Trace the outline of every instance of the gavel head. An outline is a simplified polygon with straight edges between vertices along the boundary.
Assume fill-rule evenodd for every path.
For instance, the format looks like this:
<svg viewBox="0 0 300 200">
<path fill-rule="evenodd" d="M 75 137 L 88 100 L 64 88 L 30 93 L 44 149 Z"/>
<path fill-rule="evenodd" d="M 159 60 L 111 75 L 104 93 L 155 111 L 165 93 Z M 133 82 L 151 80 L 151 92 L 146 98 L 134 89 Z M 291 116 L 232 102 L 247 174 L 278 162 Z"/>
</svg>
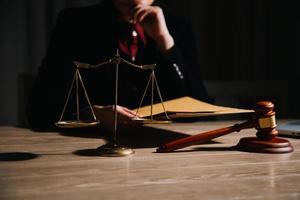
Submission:
<svg viewBox="0 0 300 200">
<path fill-rule="evenodd" d="M 257 124 L 255 128 L 257 129 L 257 131 L 256 136 L 260 139 L 264 140 L 268 140 L 273 138 L 277 136 L 278 132 L 276 129 L 276 120 L 275 116 L 274 105 L 272 102 L 268 101 L 259 101 L 261 102 L 257 102 L 254 108 L 255 113 L 255 117 L 257 121 Z"/>
</svg>

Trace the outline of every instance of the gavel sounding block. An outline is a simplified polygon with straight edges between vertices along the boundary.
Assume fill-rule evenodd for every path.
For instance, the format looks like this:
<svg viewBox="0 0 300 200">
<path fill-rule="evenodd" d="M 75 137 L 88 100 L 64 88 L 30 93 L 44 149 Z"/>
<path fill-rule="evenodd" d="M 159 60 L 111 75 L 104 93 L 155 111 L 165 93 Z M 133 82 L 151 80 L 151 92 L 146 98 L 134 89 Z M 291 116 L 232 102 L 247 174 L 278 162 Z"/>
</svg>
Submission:
<svg viewBox="0 0 300 200">
<path fill-rule="evenodd" d="M 293 148 L 291 144 L 288 140 L 276 137 L 278 133 L 276 128 L 276 124 L 274 108 L 274 103 L 267 101 L 261 101 L 256 104 L 255 108 L 254 108 L 257 120 L 257 124 L 255 128 L 257 129 L 256 137 L 246 137 L 241 139 L 237 145 L 237 148 L 242 151 L 254 152 L 265 153 L 289 153 L 293 151 Z"/>
<path fill-rule="evenodd" d="M 289 153 L 293 151 L 293 148 L 291 144 L 288 140 L 280 138 L 276 138 L 276 137 L 269 140 L 262 140 L 256 137 L 244 137 L 246 138 L 242 138 L 237 145 L 238 150 L 250 152 L 265 153 Z"/>
</svg>

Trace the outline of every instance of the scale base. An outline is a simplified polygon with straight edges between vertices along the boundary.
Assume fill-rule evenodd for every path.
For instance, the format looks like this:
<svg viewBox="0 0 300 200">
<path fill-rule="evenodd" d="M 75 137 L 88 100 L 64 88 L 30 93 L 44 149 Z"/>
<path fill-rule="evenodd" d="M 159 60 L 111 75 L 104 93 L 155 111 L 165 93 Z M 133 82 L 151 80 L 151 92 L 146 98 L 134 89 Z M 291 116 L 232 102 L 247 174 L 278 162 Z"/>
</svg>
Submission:
<svg viewBox="0 0 300 200">
<path fill-rule="evenodd" d="M 108 144 L 103 145 L 97 148 L 96 151 L 99 156 L 112 157 L 119 157 L 128 156 L 134 154 L 134 153 L 133 149 L 126 147 L 117 145 L 117 144 L 108 143 Z"/>
<path fill-rule="evenodd" d="M 246 137 L 241 139 L 237 145 L 237 149 L 243 151 L 249 152 L 264 153 L 288 153 L 293 152 L 293 148 L 291 144 L 288 140 L 280 138 L 273 138 L 269 140 L 263 140 L 259 139 L 256 137 Z"/>
</svg>

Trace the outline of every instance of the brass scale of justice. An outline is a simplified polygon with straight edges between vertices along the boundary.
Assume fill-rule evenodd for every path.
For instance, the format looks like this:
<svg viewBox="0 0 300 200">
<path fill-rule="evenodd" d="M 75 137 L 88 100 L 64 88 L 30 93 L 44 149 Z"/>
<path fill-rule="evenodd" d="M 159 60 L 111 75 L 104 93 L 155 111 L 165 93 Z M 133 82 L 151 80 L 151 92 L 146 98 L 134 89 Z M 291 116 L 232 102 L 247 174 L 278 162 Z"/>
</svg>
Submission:
<svg viewBox="0 0 300 200">
<path fill-rule="evenodd" d="M 113 139 L 108 143 L 97 148 L 97 155 L 102 156 L 127 156 L 135 153 L 133 149 L 120 145 L 117 140 L 118 124 L 117 112 L 116 108 L 118 104 L 118 98 L 119 64 L 124 63 L 132 67 L 138 68 L 142 70 L 151 70 L 149 78 L 138 108 L 136 112 L 136 116 L 133 120 L 143 124 L 166 123 L 171 123 L 171 120 L 167 114 L 155 74 L 155 68 L 156 64 L 144 65 L 136 65 L 120 57 L 117 49 L 115 56 L 107 61 L 94 65 L 74 61 L 76 68 L 74 75 L 59 121 L 55 123 L 56 126 L 62 128 L 74 128 L 91 127 L 99 125 L 100 121 L 97 119 L 92 107 L 87 91 L 80 73 L 80 69 L 94 69 L 107 64 L 115 64 L 115 91 L 114 114 L 114 118 L 113 131 L 112 135 Z M 242 138 L 236 146 L 238 150 L 250 152 L 269 153 L 289 153 L 293 151 L 293 148 L 291 144 L 288 140 L 276 137 L 278 133 L 276 129 L 276 122 L 273 102 L 262 101 L 257 103 L 254 109 L 254 114 L 252 118 L 246 122 L 223 128 L 189 136 L 166 143 L 157 148 L 156 152 L 160 153 L 173 151 L 193 145 L 203 143 L 218 137 L 234 132 L 238 132 L 244 129 L 253 128 L 257 129 L 256 137 L 248 137 Z M 79 84 L 81 85 L 90 110 L 94 120 L 84 120 L 80 119 L 79 90 Z M 64 120 L 64 114 L 74 87 L 74 83 L 76 88 L 76 120 Z M 160 99 L 160 102 L 163 108 L 166 120 L 155 120 L 152 115 L 154 99 L 154 92 L 155 86 Z M 137 117 L 141 106 L 151 83 L 151 94 L 150 119 Z"/>
</svg>

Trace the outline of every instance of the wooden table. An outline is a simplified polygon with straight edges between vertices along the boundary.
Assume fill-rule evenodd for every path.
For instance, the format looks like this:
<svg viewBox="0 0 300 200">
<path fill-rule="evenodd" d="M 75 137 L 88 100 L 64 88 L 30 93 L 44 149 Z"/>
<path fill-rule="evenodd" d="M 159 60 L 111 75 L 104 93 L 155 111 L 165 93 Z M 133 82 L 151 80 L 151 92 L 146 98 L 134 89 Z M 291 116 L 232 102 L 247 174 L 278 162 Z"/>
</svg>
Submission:
<svg viewBox="0 0 300 200">
<path fill-rule="evenodd" d="M 0 199 L 102 199 L 106 200 L 117 199 L 143 200 L 154 199 L 171 200 L 184 199 L 191 200 L 195 199 L 199 200 L 230 199 L 300 199 L 300 139 L 289 139 L 294 147 L 294 152 L 286 154 L 265 154 L 241 152 L 232 148 L 242 136 L 255 136 L 255 129 L 245 130 L 239 133 L 235 133 L 216 139 L 210 143 L 190 147 L 176 153 L 155 153 L 156 146 L 173 138 L 182 137 L 181 133 L 188 134 L 193 134 L 226 126 L 233 125 L 232 121 L 220 121 L 217 122 L 177 123 L 166 125 L 155 125 L 155 130 L 151 127 L 137 128 L 133 132 L 125 131 L 120 133 L 120 140 L 127 145 L 133 146 L 136 153 L 128 157 L 101 157 L 93 155 L 93 150 L 105 142 L 101 137 L 101 132 L 97 133 L 86 132 L 82 133 L 71 132 L 67 133 L 49 132 L 42 133 L 20 128 L 10 127 L 0 127 L 0 151 L 1 155 L 0 168 Z"/>
</svg>

